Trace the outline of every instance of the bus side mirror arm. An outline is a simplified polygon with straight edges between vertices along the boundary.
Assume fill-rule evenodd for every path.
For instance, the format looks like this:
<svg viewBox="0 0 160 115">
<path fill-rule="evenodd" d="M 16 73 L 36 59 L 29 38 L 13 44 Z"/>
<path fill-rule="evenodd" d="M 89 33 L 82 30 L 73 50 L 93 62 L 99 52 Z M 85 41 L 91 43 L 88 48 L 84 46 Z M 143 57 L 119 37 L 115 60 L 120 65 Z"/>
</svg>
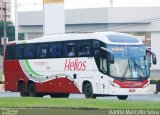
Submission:
<svg viewBox="0 0 160 115">
<path fill-rule="evenodd" d="M 150 50 L 148 48 L 146 52 L 151 54 L 152 56 L 152 62 L 154 65 L 157 64 L 156 54 Z"/>
<path fill-rule="evenodd" d="M 111 64 L 114 64 L 114 54 L 112 52 L 109 56 L 109 60 Z"/>
<path fill-rule="evenodd" d="M 109 55 L 109 61 L 112 65 L 114 62 L 114 55 L 112 51 L 108 49 L 107 49 L 104 47 L 100 47 L 100 49 L 108 53 Z"/>
</svg>

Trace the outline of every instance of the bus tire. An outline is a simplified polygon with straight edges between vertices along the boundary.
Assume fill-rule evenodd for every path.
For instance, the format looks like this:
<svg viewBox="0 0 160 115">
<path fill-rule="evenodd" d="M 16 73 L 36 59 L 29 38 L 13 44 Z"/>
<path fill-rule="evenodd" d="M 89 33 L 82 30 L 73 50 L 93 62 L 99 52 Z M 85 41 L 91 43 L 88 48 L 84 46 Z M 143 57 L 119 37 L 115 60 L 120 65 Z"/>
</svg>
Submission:
<svg viewBox="0 0 160 115">
<path fill-rule="evenodd" d="M 96 98 L 96 95 L 93 94 L 93 91 L 92 84 L 88 82 L 84 87 L 84 93 L 86 98 Z"/>
<path fill-rule="evenodd" d="M 128 97 L 128 95 L 120 95 L 116 97 L 120 100 L 126 100 Z"/>
<path fill-rule="evenodd" d="M 49 95 L 53 98 L 68 98 L 69 97 L 69 93 L 52 93 Z"/>
<path fill-rule="evenodd" d="M 22 97 L 27 96 L 27 91 L 25 83 L 23 82 L 24 83 L 20 83 L 19 86 L 19 90 L 20 94 Z"/>
<path fill-rule="evenodd" d="M 34 97 L 36 97 L 37 96 L 36 87 L 34 83 L 30 83 L 28 88 L 28 92 L 29 96 Z"/>
</svg>

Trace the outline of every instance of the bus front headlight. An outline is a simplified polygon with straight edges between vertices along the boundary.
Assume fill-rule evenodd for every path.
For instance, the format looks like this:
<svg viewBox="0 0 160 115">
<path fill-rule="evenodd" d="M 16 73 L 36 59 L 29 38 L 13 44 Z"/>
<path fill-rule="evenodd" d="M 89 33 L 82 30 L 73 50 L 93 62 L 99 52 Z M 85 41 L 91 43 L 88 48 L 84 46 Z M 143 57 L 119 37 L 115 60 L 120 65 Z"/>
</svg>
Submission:
<svg viewBox="0 0 160 115">
<path fill-rule="evenodd" d="M 117 84 L 111 81 L 110 80 L 110 84 L 114 87 L 120 88 L 121 87 Z"/>
<path fill-rule="evenodd" d="M 150 83 L 149 82 L 147 83 L 143 86 L 143 88 L 148 87 Z"/>
</svg>

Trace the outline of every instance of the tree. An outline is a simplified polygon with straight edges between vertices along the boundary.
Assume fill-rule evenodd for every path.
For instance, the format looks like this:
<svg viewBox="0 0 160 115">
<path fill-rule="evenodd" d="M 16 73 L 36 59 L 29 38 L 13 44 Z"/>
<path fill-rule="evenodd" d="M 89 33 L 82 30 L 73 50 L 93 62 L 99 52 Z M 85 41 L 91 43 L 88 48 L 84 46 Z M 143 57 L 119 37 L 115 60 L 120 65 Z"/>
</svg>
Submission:
<svg viewBox="0 0 160 115">
<path fill-rule="evenodd" d="M 15 39 L 15 27 L 11 21 L 7 21 L 6 24 L 7 33 L 8 41 L 14 41 Z M 2 21 L 0 21 L 0 38 L 4 37 L 3 36 L 4 28 L 4 22 Z M 24 38 L 24 34 L 20 33 L 22 34 L 19 34 L 19 40 L 23 40 Z"/>
<path fill-rule="evenodd" d="M 7 21 L 6 24 L 6 29 L 8 41 L 14 41 L 15 39 L 15 27 L 11 21 Z M 3 47 L 1 42 L 2 40 L 1 39 L 4 35 L 4 22 L 2 21 L 0 21 L 0 53 L 1 55 L 3 51 Z M 24 39 L 24 35 L 25 34 L 21 33 L 19 34 L 19 38 L 17 39 L 22 40 Z"/>
</svg>

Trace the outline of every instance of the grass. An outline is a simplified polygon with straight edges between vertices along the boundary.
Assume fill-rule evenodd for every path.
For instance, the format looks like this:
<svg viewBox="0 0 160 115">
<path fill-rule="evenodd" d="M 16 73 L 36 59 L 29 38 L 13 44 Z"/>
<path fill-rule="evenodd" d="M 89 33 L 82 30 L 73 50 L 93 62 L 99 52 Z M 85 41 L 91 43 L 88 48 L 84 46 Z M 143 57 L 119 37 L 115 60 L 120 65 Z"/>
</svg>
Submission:
<svg viewBox="0 0 160 115">
<path fill-rule="evenodd" d="M 55 107 L 72 108 L 90 108 L 107 109 L 160 109 L 160 102 L 156 101 L 134 101 L 128 100 L 124 101 L 116 100 L 109 100 L 91 99 L 64 99 L 56 98 L 58 99 L 48 98 L 39 98 L 25 97 L 23 98 L 0 98 L 0 107 Z"/>
</svg>

